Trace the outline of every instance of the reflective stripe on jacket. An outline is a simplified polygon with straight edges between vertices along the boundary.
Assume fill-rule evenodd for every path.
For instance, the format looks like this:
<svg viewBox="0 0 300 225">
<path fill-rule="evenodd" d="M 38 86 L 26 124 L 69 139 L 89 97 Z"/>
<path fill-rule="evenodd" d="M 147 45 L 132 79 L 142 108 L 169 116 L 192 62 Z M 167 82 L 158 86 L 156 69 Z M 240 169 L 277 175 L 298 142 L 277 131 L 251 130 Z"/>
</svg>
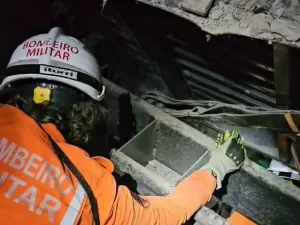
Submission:
<svg viewBox="0 0 300 225">
<path fill-rule="evenodd" d="M 72 173 L 58 159 L 51 148 L 47 138 L 36 123 L 29 117 L 21 111 L 11 106 L 0 104 L 0 224 L 32 224 L 55 224 L 70 225 L 74 224 L 87 225 L 93 224 L 93 219 L 89 202 L 82 187 Z M 53 124 L 43 124 L 44 128 L 58 144 L 83 175 L 91 187 L 98 202 L 101 225 L 177 225 L 181 224 L 191 217 L 196 211 L 209 200 L 216 186 L 215 178 L 207 171 L 197 171 L 180 183 L 172 193 L 165 197 L 144 197 L 148 202 L 145 207 L 138 203 L 132 196 L 131 192 L 124 186 L 117 186 L 112 174 L 114 165 L 108 160 L 100 157 L 90 158 L 85 151 L 77 147 L 67 144 L 63 137 Z"/>
</svg>

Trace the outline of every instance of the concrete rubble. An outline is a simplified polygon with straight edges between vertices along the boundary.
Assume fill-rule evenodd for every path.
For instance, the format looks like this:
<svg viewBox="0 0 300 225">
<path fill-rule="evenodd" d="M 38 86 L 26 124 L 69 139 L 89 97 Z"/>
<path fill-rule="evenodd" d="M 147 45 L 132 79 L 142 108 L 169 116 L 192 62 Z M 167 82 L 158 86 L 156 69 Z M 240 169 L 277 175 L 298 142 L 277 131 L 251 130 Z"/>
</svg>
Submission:
<svg viewBox="0 0 300 225">
<path fill-rule="evenodd" d="M 232 35 L 230 34 L 245 36 L 252 38 L 265 40 L 270 43 L 279 43 L 299 48 L 300 46 L 300 1 L 296 0 L 269 0 L 265 1 L 261 0 L 216 0 L 213 5 L 207 17 L 202 17 L 194 13 L 189 12 L 182 7 L 182 3 L 187 4 L 186 1 L 193 1 L 191 0 L 136 0 L 167 11 L 183 18 L 195 24 L 205 31 L 213 35 Z"/>
</svg>

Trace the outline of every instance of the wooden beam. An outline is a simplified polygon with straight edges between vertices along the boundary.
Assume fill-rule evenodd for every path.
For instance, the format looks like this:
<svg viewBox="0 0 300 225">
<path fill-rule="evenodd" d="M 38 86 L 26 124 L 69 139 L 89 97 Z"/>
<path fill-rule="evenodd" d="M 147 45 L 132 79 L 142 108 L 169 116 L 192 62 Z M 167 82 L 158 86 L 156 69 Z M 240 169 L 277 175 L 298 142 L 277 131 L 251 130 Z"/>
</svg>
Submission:
<svg viewBox="0 0 300 225">
<path fill-rule="evenodd" d="M 291 51 L 290 47 L 279 44 L 274 44 L 274 75 L 276 99 L 276 104 L 277 108 L 282 109 L 290 109 L 291 105 L 291 77 L 292 79 L 291 72 Z M 288 137 L 279 133 L 278 136 L 278 141 L 279 157 L 282 162 L 288 163 L 291 159 L 290 149 L 290 145 Z"/>
<path fill-rule="evenodd" d="M 291 51 L 290 47 L 284 45 L 278 44 L 274 44 L 274 75 L 275 83 L 276 103 L 277 107 L 281 109 L 290 109 L 291 105 L 291 77 L 292 79 L 291 70 Z"/>
</svg>

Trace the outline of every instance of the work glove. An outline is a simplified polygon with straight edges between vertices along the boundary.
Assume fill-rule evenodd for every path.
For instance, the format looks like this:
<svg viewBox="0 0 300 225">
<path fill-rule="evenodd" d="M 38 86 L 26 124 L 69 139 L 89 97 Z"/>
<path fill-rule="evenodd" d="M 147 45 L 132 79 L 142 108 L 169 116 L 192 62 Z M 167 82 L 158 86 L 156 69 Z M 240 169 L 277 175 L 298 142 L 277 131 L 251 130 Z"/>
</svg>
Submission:
<svg viewBox="0 0 300 225">
<path fill-rule="evenodd" d="M 223 134 L 218 134 L 215 146 L 216 149 L 212 150 L 212 155 L 209 161 L 206 165 L 201 168 L 201 170 L 211 170 L 213 174 L 217 180 L 217 189 L 220 189 L 222 186 L 222 182 L 226 174 L 233 172 L 239 169 L 243 164 L 245 160 L 246 156 L 246 151 L 243 145 L 242 140 L 240 135 L 237 131 L 231 130 L 233 131 L 228 131 Z"/>
</svg>

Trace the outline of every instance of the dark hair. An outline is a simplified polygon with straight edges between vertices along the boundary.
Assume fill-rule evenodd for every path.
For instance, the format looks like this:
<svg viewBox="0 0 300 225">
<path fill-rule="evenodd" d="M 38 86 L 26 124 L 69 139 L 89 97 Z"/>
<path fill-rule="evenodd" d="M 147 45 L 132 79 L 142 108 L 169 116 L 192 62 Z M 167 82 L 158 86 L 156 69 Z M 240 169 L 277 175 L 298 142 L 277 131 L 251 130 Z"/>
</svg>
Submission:
<svg viewBox="0 0 300 225">
<path fill-rule="evenodd" d="M 100 103 L 93 100 L 83 101 L 78 102 L 74 104 L 68 109 L 64 108 L 64 109 L 57 107 L 54 103 L 44 104 L 37 104 L 31 99 L 26 99 L 22 98 L 20 94 L 16 93 L 4 102 L 20 109 L 35 120 L 40 123 L 50 123 L 54 124 L 63 135 L 67 142 L 74 145 L 81 147 L 87 145 L 91 140 L 96 133 L 99 126 L 103 125 L 106 120 L 106 109 Z"/>
</svg>

